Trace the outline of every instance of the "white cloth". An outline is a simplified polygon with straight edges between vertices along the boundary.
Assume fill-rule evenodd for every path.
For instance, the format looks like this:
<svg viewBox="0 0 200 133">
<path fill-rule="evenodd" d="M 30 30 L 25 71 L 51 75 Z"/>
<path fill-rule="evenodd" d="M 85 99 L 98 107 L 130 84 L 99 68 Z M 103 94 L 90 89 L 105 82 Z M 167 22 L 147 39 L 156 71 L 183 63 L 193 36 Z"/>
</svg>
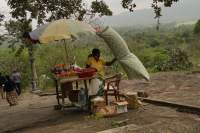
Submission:
<svg viewBox="0 0 200 133">
<path fill-rule="evenodd" d="M 88 95 L 96 95 L 99 89 L 99 87 L 102 83 L 102 81 L 97 78 L 93 79 L 90 81 L 88 92 Z"/>
</svg>

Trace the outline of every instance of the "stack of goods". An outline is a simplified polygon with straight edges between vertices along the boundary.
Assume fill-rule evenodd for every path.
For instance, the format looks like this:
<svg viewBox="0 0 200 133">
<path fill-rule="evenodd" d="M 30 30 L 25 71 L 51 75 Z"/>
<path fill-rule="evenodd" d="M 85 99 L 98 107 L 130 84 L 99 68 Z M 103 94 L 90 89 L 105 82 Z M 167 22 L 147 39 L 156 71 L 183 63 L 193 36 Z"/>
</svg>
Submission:
<svg viewBox="0 0 200 133">
<path fill-rule="evenodd" d="M 95 98 L 91 100 L 91 109 L 92 113 L 96 114 L 97 115 L 103 116 L 104 117 L 108 117 L 115 116 L 115 115 L 123 113 L 128 112 L 127 108 L 128 102 L 126 101 L 119 101 L 115 102 L 117 101 L 111 103 L 111 105 L 106 105 L 104 98 L 100 97 L 95 97 Z"/>
<path fill-rule="evenodd" d="M 133 92 L 128 92 L 125 94 L 126 98 L 126 99 L 128 103 L 128 108 L 131 109 L 136 109 L 138 108 L 143 104 L 138 100 L 137 93 Z"/>
<path fill-rule="evenodd" d="M 99 110 L 96 114 L 101 115 L 99 116 L 109 117 L 114 116 L 118 113 L 116 113 L 116 109 L 115 106 L 105 106 Z"/>
<path fill-rule="evenodd" d="M 96 97 L 91 100 L 91 109 L 92 113 L 105 117 L 109 117 L 128 112 L 128 109 L 136 109 L 143 105 L 142 104 L 138 99 L 137 97 L 137 93 L 131 92 L 127 92 L 129 93 L 124 94 L 125 98 L 124 100 L 116 101 L 111 102 L 110 105 L 106 105 L 105 101 L 103 97 Z"/>
<path fill-rule="evenodd" d="M 66 77 L 77 76 L 81 78 L 88 77 L 90 77 L 96 74 L 96 69 L 90 68 L 83 68 L 72 66 L 67 67 L 67 65 L 65 64 L 57 64 L 57 66 L 56 64 L 52 70 L 51 69 L 52 73 L 53 73 L 57 76 L 55 77 Z"/>
<path fill-rule="evenodd" d="M 96 113 L 99 112 L 100 109 L 105 107 L 106 105 L 104 98 L 100 97 L 96 97 L 92 99 L 91 102 L 91 109 L 92 113 Z"/>
<path fill-rule="evenodd" d="M 92 113 L 97 115 L 100 116 L 107 117 L 112 116 L 116 114 L 115 107 L 113 106 L 106 106 L 106 104 L 104 98 L 100 97 L 96 97 L 92 99 L 91 102 L 91 109 Z"/>
<path fill-rule="evenodd" d="M 116 102 L 112 102 L 111 105 L 115 106 L 115 110 L 117 114 L 125 113 L 129 111 L 128 110 L 127 108 L 128 102 L 126 101 L 114 101 Z"/>
</svg>

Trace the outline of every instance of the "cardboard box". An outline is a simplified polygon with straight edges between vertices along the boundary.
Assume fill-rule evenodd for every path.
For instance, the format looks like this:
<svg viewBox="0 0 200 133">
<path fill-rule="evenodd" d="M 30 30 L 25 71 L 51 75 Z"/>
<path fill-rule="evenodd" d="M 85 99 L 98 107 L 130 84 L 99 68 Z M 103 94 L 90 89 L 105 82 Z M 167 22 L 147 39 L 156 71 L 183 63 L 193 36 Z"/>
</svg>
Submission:
<svg viewBox="0 0 200 133">
<path fill-rule="evenodd" d="M 116 115 L 116 113 L 117 115 L 115 106 L 106 106 L 101 108 L 95 113 L 98 115 L 105 117 L 111 117 Z"/>
<path fill-rule="evenodd" d="M 133 92 L 129 92 L 125 94 L 126 98 L 125 98 L 128 103 L 128 109 L 135 109 L 139 108 L 140 104 L 137 96 L 137 93 Z"/>
<path fill-rule="evenodd" d="M 127 101 L 116 101 L 118 102 L 114 101 L 116 102 L 111 102 L 111 104 L 115 106 L 116 113 L 119 114 L 128 112 L 128 111 L 127 107 L 128 103 Z"/>
<path fill-rule="evenodd" d="M 105 102 L 104 98 L 100 97 L 96 97 L 92 99 L 91 102 L 91 111 L 94 113 L 98 112 L 100 109 L 106 106 L 106 102 Z"/>
</svg>

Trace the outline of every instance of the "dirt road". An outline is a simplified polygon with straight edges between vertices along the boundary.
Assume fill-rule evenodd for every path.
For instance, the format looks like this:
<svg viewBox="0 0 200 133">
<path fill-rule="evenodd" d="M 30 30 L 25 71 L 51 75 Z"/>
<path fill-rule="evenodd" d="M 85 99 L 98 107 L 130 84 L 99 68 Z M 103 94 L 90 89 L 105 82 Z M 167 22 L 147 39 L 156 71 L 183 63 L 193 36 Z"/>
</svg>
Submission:
<svg viewBox="0 0 200 133">
<path fill-rule="evenodd" d="M 134 124 L 138 127 L 135 132 L 148 133 L 150 132 L 155 133 L 198 133 L 200 132 L 200 116 L 192 114 L 182 113 L 178 112 L 174 109 L 166 107 L 162 107 L 156 106 L 149 104 L 144 104 L 144 107 L 137 110 L 129 110 L 129 112 L 125 114 L 110 118 L 104 118 L 88 117 L 89 115 L 76 109 L 65 110 L 59 111 L 54 110 L 52 106 L 56 104 L 55 96 L 41 97 L 29 93 L 25 93 L 20 99 L 20 105 L 13 107 L 9 107 L 5 100 L 0 100 L 0 132 L 5 133 L 5 132 L 28 133 L 56 133 L 92 133 L 112 128 L 114 128 L 113 122 L 128 119 L 128 124 Z M 144 90 L 148 92 L 151 98 L 155 98 L 165 100 L 172 101 L 194 105 L 200 106 L 200 93 L 199 89 L 200 83 L 200 74 L 174 73 L 158 73 L 153 75 L 150 84 L 142 81 L 129 81 L 125 80 L 121 82 L 120 86 L 123 91 L 138 91 Z"/>
</svg>

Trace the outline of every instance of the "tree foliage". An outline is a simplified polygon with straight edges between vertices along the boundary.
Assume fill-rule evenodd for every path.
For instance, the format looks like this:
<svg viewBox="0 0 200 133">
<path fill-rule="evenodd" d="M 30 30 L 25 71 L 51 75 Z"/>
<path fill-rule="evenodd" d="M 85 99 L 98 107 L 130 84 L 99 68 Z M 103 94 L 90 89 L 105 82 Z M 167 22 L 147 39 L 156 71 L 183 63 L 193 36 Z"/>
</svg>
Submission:
<svg viewBox="0 0 200 133">
<path fill-rule="evenodd" d="M 195 25 L 194 30 L 194 34 L 200 34 L 200 21 L 199 19 Z"/>
<path fill-rule="evenodd" d="M 112 15 L 112 11 L 110 10 L 109 9 L 109 8 L 104 1 L 100 0 L 102 1 L 93 1 L 92 4 L 91 8 L 92 8 L 91 12 L 94 13 L 99 13 L 100 15 L 101 16 L 105 16 L 103 15 L 110 16 Z"/>
<path fill-rule="evenodd" d="M 156 66 L 156 70 L 161 71 L 172 71 L 183 70 L 187 70 L 191 68 L 192 67 L 192 63 L 189 59 L 189 57 L 186 51 L 184 51 L 179 48 L 173 48 L 168 50 L 168 59 L 163 62 L 158 63 Z"/>
<path fill-rule="evenodd" d="M 19 21 L 11 20 L 10 21 L 5 23 L 5 26 L 7 30 L 9 35 L 18 39 L 22 38 L 21 37 L 21 34 L 25 32 L 26 31 L 31 31 L 31 27 L 30 24 L 31 20 L 30 19 L 26 20 L 22 19 L 24 20 Z"/>
<path fill-rule="evenodd" d="M 134 28 L 122 29 L 118 30 L 119 32 L 126 41 L 130 50 L 140 59 L 149 70 L 154 72 L 161 71 L 171 71 L 186 70 L 191 69 L 193 65 L 196 66 L 200 62 L 199 58 L 200 52 L 199 37 L 192 34 L 193 32 L 193 25 L 185 25 L 178 27 L 173 27 L 176 25 L 168 24 L 162 26 L 159 32 L 157 31 L 153 28 L 144 28 L 146 29 L 138 28 Z"/>
<path fill-rule="evenodd" d="M 91 7 L 87 7 L 85 3 L 81 0 L 19 0 L 21 1 L 15 0 L 9 0 L 8 3 L 12 10 L 11 13 L 13 18 L 19 19 L 23 19 L 27 17 L 27 12 L 31 13 L 31 18 L 34 18 L 38 20 L 38 24 L 42 24 L 46 21 L 50 21 L 59 19 L 63 18 L 67 18 L 67 19 L 71 18 L 80 20 L 84 20 L 85 16 L 89 15 L 93 15 L 97 13 L 99 13 L 101 16 L 106 15 L 112 15 L 112 13 L 108 6 L 102 1 L 93 1 Z"/>
<path fill-rule="evenodd" d="M 30 79 L 30 71 L 27 66 L 29 64 L 27 52 L 25 50 L 20 56 L 16 57 L 13 52 L 12 53 L 11 49 L 8 49 L 7 47 L 7 49 L 1 48 L 0 51 L 0 72 L 5 73 L 3 74 L 8 74 L 8 75 L 14 70 L 12 69 L 17 69 L 21 72 L 23 81 L 22 84 L 23 87 L 27 86 L 28 83 Z"/>
<path fill-rule="evenodd" d="M 102 16 L 107 15 L 112 15 L 112 12 L 106 4 L 102 1 L 93 1 L 91 5 L 91 7 L 89 7 L 81 0 L 8 0 L 8 5 L 10 6 L 11 10 L 11 14 L 13 19 L 7 22 L 6 23 L 6 28 L 9 34 L 9 35 L 14 37 L 18 40 L 25 31 L 31 31 L 31 23 L 33 19 L 36 19 L 39 25 L 49 21 L 66 18 L 67 19 L 85 20 L 89 18 L 93 17 L 96 15 Z M 22 46 L 20 49 L 24 48 Z"/>
</svg>

